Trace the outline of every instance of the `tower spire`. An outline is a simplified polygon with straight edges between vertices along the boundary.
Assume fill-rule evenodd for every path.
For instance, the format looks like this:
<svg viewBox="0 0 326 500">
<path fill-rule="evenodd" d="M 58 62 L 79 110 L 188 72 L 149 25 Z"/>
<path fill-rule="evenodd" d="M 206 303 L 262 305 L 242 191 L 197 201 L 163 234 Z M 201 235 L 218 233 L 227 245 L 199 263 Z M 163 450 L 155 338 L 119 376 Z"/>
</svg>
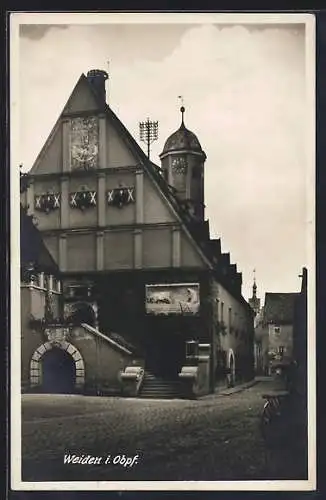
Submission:
<svg viewBox="0 0 326 500">
<path fill-rule="evenodd" d="M 253 310 L 256 316 L 259 313 L 260 309 L 260 300 L 257 296 L 257 292 L 256 275 L 256 271 L 254 268 L 253 273 L 253 284 L 252 291 L 253 289 L 252 296 L 249 300 L 248 299 L 249 304 Z"/>
<path fill-rule="evenodd" d="M 253 273 L 253 297 L 256 297 L 257 288 L 256 279 L 256 271 L 254 268 Z"/>
<path fill-rule="evenodd" d="M 181 96 L 178 96 L 178 98 L 180 101 L 181 105 L 180 110 L 182 117 L 181 126 L 184 126 L 184 115 L 185 111 L 184 102 L 183 96 L 179 95 Z"/>
</svg>

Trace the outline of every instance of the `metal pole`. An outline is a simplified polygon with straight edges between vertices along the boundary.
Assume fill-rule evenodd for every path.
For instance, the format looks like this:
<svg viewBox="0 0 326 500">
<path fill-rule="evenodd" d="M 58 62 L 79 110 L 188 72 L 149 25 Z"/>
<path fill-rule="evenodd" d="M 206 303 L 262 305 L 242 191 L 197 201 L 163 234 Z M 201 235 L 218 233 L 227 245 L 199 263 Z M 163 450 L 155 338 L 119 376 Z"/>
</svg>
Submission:
<svg viewBox="0 0 326 500">
<path fill-rule="evenodd" d="M 150 158 L 150 123 L 148 118 L 146 123 L 147 133 L 147 154 L 149 160 Z"/>
<path fill-rule="evenodd" d="M 150 158 L 150 147 L 151 143 L 158 139 L 158 122 L 154 122 L 148 119 L 147 117 L 147 120 L 139 123 L 140 137 L 141 141 L 146 143 L 147 149 L 147 156 L 149 160 Z"/>
</svg>

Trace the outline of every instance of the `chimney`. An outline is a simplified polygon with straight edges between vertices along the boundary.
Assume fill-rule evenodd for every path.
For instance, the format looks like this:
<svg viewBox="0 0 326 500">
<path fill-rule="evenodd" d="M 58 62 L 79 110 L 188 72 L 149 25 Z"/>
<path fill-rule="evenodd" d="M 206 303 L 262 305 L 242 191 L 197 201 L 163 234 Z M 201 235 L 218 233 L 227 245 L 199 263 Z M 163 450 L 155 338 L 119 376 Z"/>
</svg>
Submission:
<svg viewBox="0 0 326 500">
<path fill-rule="evenodd" d="M 109 76 L 107 72 L 102 70 L 96 69 L 94 70 L 90 70 L 87 74 L 87 78 L 89 82 L 93 87 L 99 96 L 99 97 L 105 101 L 106 101 L 106 94 L 105 83 Z"/>
</svg>

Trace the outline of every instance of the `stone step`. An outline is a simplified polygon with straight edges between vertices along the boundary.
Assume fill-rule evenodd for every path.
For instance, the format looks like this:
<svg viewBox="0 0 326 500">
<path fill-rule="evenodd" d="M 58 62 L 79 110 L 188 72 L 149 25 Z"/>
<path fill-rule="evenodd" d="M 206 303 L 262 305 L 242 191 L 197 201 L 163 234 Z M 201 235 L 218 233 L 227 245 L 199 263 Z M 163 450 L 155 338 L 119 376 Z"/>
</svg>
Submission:
<svg viewBox="0 0 326 500">
<path fill-rule="evenodd" d="M 143 383 L 145 385 L 151 385 L 170 386 L 174 386 L 176 387 L 180 385 L 180 382 L 178 381 L 157 380 L 156 380 L 144 380 Z"/>
<path fill-rule="evenodd" d="M 181 397 L 181 395 L 177 393 L 168 393 L 153 392 L 149 393 L 141 393 L 140 396 L 141 398 L 148 399 L 180 399 Z"/>
<path fill-rule="evenodd" d="M 144 377 L 143 384 L 140 393 L 140 397 L 145 398 L 169 399 L 182 397 L 181 396 L 180 382 L 175 380 L 167 380 L 157 376 L 150 372 L 146 371 Z"/>
<path fill-rule="evenodd" d="M 179 387 L 175 387 L 169 386 L 170 387 L 164 386 L 165 387 L 159 386 L 143 386 L 142 389 L 143 393 L 145 391 L 158 391 L 165 392 L 163 391 L 174 392 L 179 392 L 180 388 Z"/>
<path fill-rule="evenodd" d="M 179 392 L 179 391 L 171 389 L 160 389 L 148 387 L 146 390 L 146 388 L 141 391 L 143 395 L 144 394 L 155 392 L 162 394 L 164 394 L 168 392 L 170 394 L 178 394 Z"/>
<path fill-rule="evenodd" d="M 174 383 L 162 381 L 145 381 L 144 380 L 143 385 L 158 386 L 166 387 L 170 386 L 174 386 L 176 387 L 180 385 L 178 382 Z"/>
<path fill-rule="evenodd" d="M 154 391 L 171 391 L 178 392 L 180 389 L 180 387 L 176 387 L 172 385 L 143 385 L 142 388 L 143 391 L 149 390 Z"/>
</svg>

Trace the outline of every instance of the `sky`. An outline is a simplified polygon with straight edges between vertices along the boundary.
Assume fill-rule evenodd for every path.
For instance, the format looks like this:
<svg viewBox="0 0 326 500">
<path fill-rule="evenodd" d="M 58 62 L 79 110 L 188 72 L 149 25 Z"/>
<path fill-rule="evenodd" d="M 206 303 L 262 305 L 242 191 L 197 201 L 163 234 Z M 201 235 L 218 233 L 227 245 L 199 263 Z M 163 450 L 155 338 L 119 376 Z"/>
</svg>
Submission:
<svg viewBox="0 0 326 500">
<path fill-rule="evenodd" d="M 307 235 L 307 168 L 305 146 L 306 131 L 305 34 L 303 25 L 180 24 L 175 24 L 30 25 L 21 26 L 19 51 L 20 119 L 20 160 L 26 170 L 30 169 L 81 74 L 96 68 L 108 71 L 107 99 L 111 107 L 135 138 L 139 138 L 138 123 L 148 117 L 159 122 L 159 140 L 152 145 L 151 160 L 160 165 L 159 155 L 168 136 L 178 129 L 181 121 L 179 95 L 183 96 L 186 126 L 196 134 L 207 157 L 205 165 L 205 191 L 206 217 L 210 220 L 211 237 L 221 237 L 222 251 L 230 252 L 231 260 L 243 274 L 243 294 L 247 299 L 251 294 L 255 268 L 259 295 L 263 300 L 265 292 L 299 292 L 301 281 L 298 276 L 307 261 L 306 247 Z"/>
</svg>

